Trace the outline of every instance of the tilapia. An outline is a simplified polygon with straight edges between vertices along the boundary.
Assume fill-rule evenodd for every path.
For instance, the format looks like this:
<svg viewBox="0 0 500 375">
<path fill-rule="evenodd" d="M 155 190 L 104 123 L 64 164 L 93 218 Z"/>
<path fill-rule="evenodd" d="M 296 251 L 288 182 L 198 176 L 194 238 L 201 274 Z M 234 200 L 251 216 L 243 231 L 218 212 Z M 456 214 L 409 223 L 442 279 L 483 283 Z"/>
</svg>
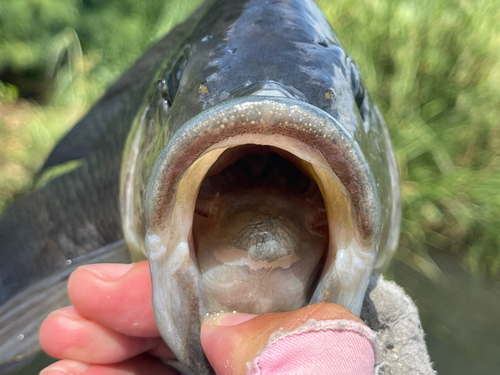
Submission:
<svg viewBox="0 0 500 375">
<path fill-rule="evenodd" d="M 359 315 L 371 275 L 384 269 L 397 245 L 401 215 L 398 171 L 389 136 L 380 112 L 367 93 L 357 67 L 315 4 L 309 0 L 223 0 L 206 2 L 199 10 L 146 52 L 107 92 L 104 96 L 53 150 L 38 176 L 48 183 L 8 209 L 0 220 L 0 336 L 7 339 L 0 344 L 0 364 L 5 368 L 38 350 L 37 329 L 49 311 L 68 303 L 64 285 L 71 270 L 83 263 L 149 259 L 152 277 L 154 313 L 162 336 L 181 362 L 178 366 L 186 373 L 208 374 L 212 371 L 203 353 L 199 339 L 200 321 L 206 314 L 220 310 L 258 313 L 293 310 L 320 301 L 339 303 Z"/>
</svg>

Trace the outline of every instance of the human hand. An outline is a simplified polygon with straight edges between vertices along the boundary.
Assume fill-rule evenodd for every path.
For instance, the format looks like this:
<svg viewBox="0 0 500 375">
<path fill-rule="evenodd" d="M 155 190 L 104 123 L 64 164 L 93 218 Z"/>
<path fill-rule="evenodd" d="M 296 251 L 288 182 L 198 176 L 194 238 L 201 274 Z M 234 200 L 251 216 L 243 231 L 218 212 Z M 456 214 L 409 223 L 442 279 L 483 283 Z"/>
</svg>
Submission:
<svg viewBox="0 0 500 375">
<path fill-rule="evenodd" d="M 79 374 L 92 375 L 159 374 L 176 374 L 177 372 L 168 368 L 159 358 L 176 358 L 161 338 L 155 323 L 151 297 L 151 283 L 148 262 L 144 261 L 133 264 L 96 264 L 80 267 L 71 275 L 68 284 L 68 293 L 73 306 L 62 308 L 52 312 L 42 324 L 39 337 L 43 349 L 51 356 L 63 359 L 42 370 L 41 375 L 75 375 Z"/>
<path fill-rule="evenodd" d="M 40 340 L 43 348 L 49 355 L 64 359 L 49 366 L 42 371 L 42 375 L 75 375 L 176 374 L 174 370 L 168 368 L 159 358 L 173 359 L 174 355 L 160 337 L 155 323 L 151 299 L 151 285 L 148 263 L 144 261 L 132 265 L 114 264 L 98 264 L 81 267 L 72 274 L 68 286 L 68 293 L 74 306 L 60 309 L 50 314 L 41 327 Z M 262 374 L 311 373 L 372 374 L 375 358 L 373 347 L 374 334 L 357 317 L 339 305 L 322 303 L 309 306 L 293 312 L 268 314 L 257 316 L 246 314 L 222 314 L 205 319 L 202 325 L 201 340 L 206 354 L 218 375 L 242 375 L 247 373 L 247 363 L 254 362 L 250 369 L 251 374 Z M 269 337 L 273 334 L 281 338 L 269 345 Z"/>
</svg>

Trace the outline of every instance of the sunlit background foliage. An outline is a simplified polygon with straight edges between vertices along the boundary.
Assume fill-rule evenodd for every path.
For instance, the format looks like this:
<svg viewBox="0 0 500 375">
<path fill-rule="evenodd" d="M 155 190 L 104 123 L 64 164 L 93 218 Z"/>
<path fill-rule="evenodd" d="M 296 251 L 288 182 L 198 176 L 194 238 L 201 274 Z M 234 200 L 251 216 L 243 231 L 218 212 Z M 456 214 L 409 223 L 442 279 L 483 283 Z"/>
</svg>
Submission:
<svg viewBox="0 0 500 375">
<path fill-rule="evenodd" d="M 344 44 L 360 67 L 370 93 L 383 112 L 393 140 L 401 173 L 403 200 L 403 223 L 397 259 L 430 279 L 438 279 L 441 271 L 429 254 L 439 251 L 456 254 L 460 266 L 475 278 L 482 277 L 500 283 L 500 2 L 495 0 L 319 0 L 319 4 Z M 190 13 L 202 1 L 152 0 L 1 0 L 0 5 L 0 212 L 19 194 L 30 190 L 32 177 L 57 141 L 106 89 L 147 47 Z"/>
</svg>

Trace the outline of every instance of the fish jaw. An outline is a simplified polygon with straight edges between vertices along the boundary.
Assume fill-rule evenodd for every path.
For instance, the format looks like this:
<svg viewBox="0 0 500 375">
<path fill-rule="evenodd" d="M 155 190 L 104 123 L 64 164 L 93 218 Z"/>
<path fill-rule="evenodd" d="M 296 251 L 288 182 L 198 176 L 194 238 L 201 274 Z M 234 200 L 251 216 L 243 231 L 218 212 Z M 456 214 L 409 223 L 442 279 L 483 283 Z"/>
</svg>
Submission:
<svg viewBox="0 0 500 375">
<path fill-rule="evenodd" d="M 326 204 L 330 239 L 327 253 L 323 259 L 322 270 L 309 303 L 324 301 L 338 303 L 359 315 L 363 298 L 376 261 L 381 219 L 380 201 L 370 169 L 358 145 L 349 133 L 329 114 L 309 104 L 288 98 L 247 97 L 226 102 L 206 110 L 183 125 L 163 150 L 151 176 L 144 203 L 146 228 L 145 245 L 151 268 L 155 315 L 160 332 L 179 360 L 197 373 L 204 374 L 210 371 L 199 341 L 200 320 L 207 314 L 212 312 L 206 298 L 201 274 L 193 243 L 192 227 L 196 201 L 200 186 L 210 168 L 226 150 L 243 145 L 262 145 L 276 147 L 294 155 L 303 170 L 317 182 Z"/>
</svg>

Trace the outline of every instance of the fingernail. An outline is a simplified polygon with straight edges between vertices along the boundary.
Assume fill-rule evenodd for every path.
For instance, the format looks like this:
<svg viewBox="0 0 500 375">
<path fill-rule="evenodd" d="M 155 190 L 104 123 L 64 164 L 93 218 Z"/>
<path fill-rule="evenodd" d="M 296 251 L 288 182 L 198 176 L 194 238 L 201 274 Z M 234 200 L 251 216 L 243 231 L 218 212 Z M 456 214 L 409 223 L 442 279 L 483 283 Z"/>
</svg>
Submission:
<svg viewBox="0 0 500 375">
<path fill-rule="evenodd" d="M 239 324 L 247 321 L 252 319 L 258 315 L 251 314 L 239 313 L 229 313 L 224 316 L 218 321 L 218 325 L 223 326 L 231 326 Z"/>
<path fill-rule="evenodd" d="M 41 371 L 38 375 L 75 375 L 80 374 L 86 371 L 90 366 L 87 364 L 78 361 L 68 360 L 62 360 L 64 361 L 57 362 L 49 366 Z"/>
<path fill-rule="evenodd" d="M 208 324 L 220 326 L 232 326 L 237 325 L 252 319 L 257 316 L 253 314 L 237 313 L 220 313 L 214 314 L 208 316 L 205 321 Z"/>
<path fill-rule="evenodd" d="M 103 280 L 111 280 L 118 279 L 129 271 L 134 265 L 134 263 L 130 264 L 121 264 L 118 263 L 114 264 L 94 264 L 82 266 L 79 268 L 89 271 L 93 273 Z"/>
<path fill-rule="evenodd" d="M 81 321 L 83 316 L 79 313 L 77 311 L 73 306 L 67 306 L 51 312 L 51 315 L 56 315 L 65 319 L 67 318 L 71 320 L 72 321 Z"/>
</svg>

